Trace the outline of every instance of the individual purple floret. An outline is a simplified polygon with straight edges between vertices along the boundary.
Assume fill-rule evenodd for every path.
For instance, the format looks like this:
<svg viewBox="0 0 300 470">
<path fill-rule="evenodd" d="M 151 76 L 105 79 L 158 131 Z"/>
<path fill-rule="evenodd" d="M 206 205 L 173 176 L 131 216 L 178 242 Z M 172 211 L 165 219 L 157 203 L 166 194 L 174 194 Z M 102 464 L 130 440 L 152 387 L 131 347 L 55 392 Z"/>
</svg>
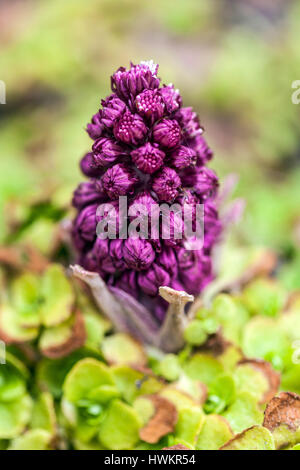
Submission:
<svg viewBox="0 0 300 470">
<path fill-rule="evenodd" d="M 213 278 L 212 251 L 221 234 L 222 228 L 217 209 L 218 178 L 214 172 L 206 166 L 213 154 L 202 134 L 203 130 L 196 112 L 190 107 L 183 107 L 179 91 L 172 85 L 161 84 L 158 74 L 158 65 L 150 61 L 131 66 L 127 69 L 121 66 L 111 77 L 111 94 L 101 102 L 101 107 L 87 126 L 87 131 L 92 140 L 91 151 L 84 156 L 80 164 L 81 170 L 90 180 L 80 184 L 74 193 L 72 204 L 78 212 L 73 224 L 73 235 L 74 245 L 78 253 L 78 261 L 84 269 L 98 273 L 110 289 L 128 294 L 150 311 L 154 319 L 159 323 L 163 321 L 168 304 L 165 297 L 159 297 L 159 287 L 164 286 L 185 291 L 189 294 L 198 295 Z M 165 217 L 162 212 L 154 223 L 148 219 L 139 236 L 119 237 L 122 229 L 119 196 L 127 197 L 128 214 L 125 219 L 125 229 L 145 216 L 150 216 L 154 207 L 159 204 L 172 209 L 169 227 L 165 225 Z M 186 205 L 191 216 L 193 231 L 196 226 L 196 206 L 203 204 L 204 222 L 204 243 L 191 250 L 193 238 L 186 235 L 178 238 L 178 234 L 184 227 L 184 209 Z M 96 228 L 109 216 L 108 226 L 112 227 L 113 215 L 117 214 L 115 238 L 103 239 L 97 235 Z"/>
</svg>

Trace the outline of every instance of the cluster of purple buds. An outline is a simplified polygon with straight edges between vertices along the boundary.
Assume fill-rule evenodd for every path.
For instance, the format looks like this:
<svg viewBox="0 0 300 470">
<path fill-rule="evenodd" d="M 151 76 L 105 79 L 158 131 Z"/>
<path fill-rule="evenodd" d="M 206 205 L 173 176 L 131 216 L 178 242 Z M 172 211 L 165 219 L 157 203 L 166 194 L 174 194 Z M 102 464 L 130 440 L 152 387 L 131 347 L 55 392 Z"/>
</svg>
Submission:
<svg viewBox="0 0 300 470">
<path fill-rule="evenodd" d="M 78 213 L 73 225 L 73 238 L 80 264 L 87 270 L 98 272 L 107 284 L 126 291 L 148 307 L 159 320 L 163 319 L 167 303 L 158 296 L 158 288 L 163 285 L 197 295 L 213 277 L 211 257 L 213 248 L 221 233 L 221 226 L 216 205 L 218 178 L 206 165 L 213 155 L 204 138 L 197 114 L 190 108 L 183 107 L 180 93 L 171 85 L 161 85 L 160 80 L 157 76 L 158 66 L 151 61 L 129 66 L 129 70 L 121 67 L 111 77 L 112 94 L 100 102 L 102 107 L 87 126 L 87 131 L 93 142 L 92 149 L 81 161 L 81 170 L 89 178 L 88 182 L 81 183 L 74 193 L 73 204 Z M 183 224 L 182 215 L 172 214 L 170 238 L 166 239 L 159 234 L 153 238 L 130 237 L 126 238 L 104 239 L 97 237 L 96 228 L 100 218 L 98 210 L 103 204 L 112 203 L 117 209 L 119 196 L 126 196 L 129 209 L 128 224 L 137 216 L 129 213 L 134 204 L 142 204 L 150 213 L 152 205 L 164 203 L 170 205 L 188 203 L 192 210 L 198 204 L 204 204 L 204 243 L 200 250 L 186 250 L 185 238 L 175 238 L 176 229 Z"/>
</svg>

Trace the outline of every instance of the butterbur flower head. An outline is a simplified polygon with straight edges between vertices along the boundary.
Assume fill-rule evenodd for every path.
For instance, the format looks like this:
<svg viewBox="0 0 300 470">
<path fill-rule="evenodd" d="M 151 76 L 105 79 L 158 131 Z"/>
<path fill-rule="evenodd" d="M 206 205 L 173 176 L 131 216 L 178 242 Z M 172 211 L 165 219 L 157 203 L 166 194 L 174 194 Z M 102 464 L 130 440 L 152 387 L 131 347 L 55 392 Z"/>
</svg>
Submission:
<svg viewBox="0 0 300 470">
<path fill-rule="evenodd" d="M 197 156 L 197 162 L 199 166 L 204 165 L 213 158 L 213 153 L 209 146 L 208 145 L 205 139 L 202 135 L 197 135 L 196 137 L 190 140 L 189 141 L 189 145 L 195 152 Z"/>
<path fill-rule="evenodd" d="M 189 167 L 195 164 L 197 159 L 196 154 L 194 150 L 188 147 L 182 145 L 175 150 L 170 154 L 169 163 L 171 165 L 177 169 L 183 169 L 187 167 Z"/>
<path fill-rule="evenodd" d="M 131 152 L 131 156 L 133 161 L 139 170 L 147 174 L 151 174 L 157 171 L 162 165 L 163 161 L 165 157 L 165 153 L 156 146 L 149 143 L 146 143 L 145 145 Z"/>
<path fill-rule="evenodd" d="M 126 108 L 126 104 L 114 94 L 111 94 L 106 100 L 102 100 L 101 105 L 102 103 L 102 108 L 101 112 L 102 120 L 102 124 L 108 128 L 112 128 L 116 120 L 121 117 L 121 115 L 125 112 Z"/>
<path fill-rule="evenodd" d="M 158 66 L 150 61 L 119 68 L 111 77 L 112 93 L 101 102 L 101 109 L 93 117 L 87 129 L 92 140 L 90 152 L 85 155 L 80 164 L 82 171 L 90 180 L 80 185 L 74 193 L 73 204 L 78 213 L 73 225 L 73 240 L 78 253 L 78 260 L 84 268 L 98 272 L 111 290 L 118 288 L 131 295 L 148 309 L 158 321 L 162 321 L 168 305 L 158 294 L 159 287 L 165 285 L 197 296 L 214 275 L 211 260 L 213 248 L 220 237 L 222 227 L 217 208 L 218 177 L 206 165 L 213 155 L 204 137 L 198 116 L 191 107 L 184 107 L 179 91 L 172 85 L 163 85 L 158 76 Z M 200 245 L 196 236 L 185 232 L 185 214 L 190 218 L 193 232 L 199 226 L 198 215 L 204 213 L 204 242 L 201 231 Z M 119 207 L 119 196 L 127 197 L 127 212 L 124 218 Z M 101 230 L 107 233 L 108 239 L 102 240 Z M 169 216 L 164 215 L 162 207 L 170 210 Z M 125 227 L 127 239 L 123 237 Z"/>
<path fill-rule="evenodd" d="M 135 183 L 138 181 L 131 170 L 128 169 L 125 165 L 121 164 L 117 164 L 112 167 L 108 169 L 101 179 L 104 190 L 107 194 L 109 198 L 113 200 L 128 193 L 130 193 Z"/>
<path fill-rule="evenodd" d="M 173 85 L 171 83 L 167 86 L 162 87 L 159 91 L 166 109 L 167 113 L 171 114 L 179 109 L 182 103 L 181 97 L 178 89 L 175 89 Z"/>
<path fill-rule="evenodd" d="M 73 197 L 72 201 L 72 205 L 79 210 L 86 206 L 98 201 L 100 203 L 103 196 L 97 189 L 95 182 L 91 181 L 92 182 L 87 182 L 81 183 L 75 191 Z"/>
<path fill-rule="evenodd" d="M 137 114 L 133 114 L 129 111 L 126 111 L 116 122 L 114 126 L 114 134 L 117 139 L 126 144 L 133 145 L 137 145 L 145 140 L 147 133 L 147 128 L 142 118 Z"/>
<path fill-rule="evenodd" d="M 91 178 L 99 176 L 100 173 L 101 175 L 101 171 L 99 171 L 99 168 L 95 167 L 93 161 L 93 152 L 89 152 L 81 159 L 80 164 L 80 168 L 82 172 L 85 176 L 91 177 Z"/>
<path fill-rule="evenodd" d="M 95 141 L 92 148 L 93 149 L 92 162 L 92 167 L 100 169 L 112 163 L 121 155 L 126 153 L 122 146 L 119 143 L 112 139 L 104 137 L 106 138 L 101 138 Z"/>
<path fill-rule="evenodd" d="M 137 95 L 145 89 L 154 89 L 159 87 L 159 80 L 157 77 L 158 65 L 153 63 L 153 61 L 144 61 L 137 65 L 130 64 L 132 65 L 128 70 L 121 66 L 114 74 L 111 79 L 112 90 L 121 98 L 127 100 Z"/>
<path fill-rule="evenodd" d="M 181 125 L 182 133 L 184 137 L 190 139 L 202 134 L 203 130 L 200 125 L 199 119 L 197 115 L 190 106 L 186 108 L 182 108 L 178 111 L 177 116 L 178 121 Z"/>
<path fill-rule="evenodd" d="M 151 244 L 148 240 L 146 240 L 139 238 L 133 238 L 129 237 L 124 243 L 123 252 L 124 259 L 128 267 L 137 271 L 145 270 L 148 269 L 153 262 L 155 258 L 155 253 Z"/>
<path fill-rule="evenodd" d="M 210 169 L 206 167 L 195 167 L 186 170 L 181 174 L 181 178 L 184 185 L 185 186 L 194 188 L 194 193 L 199 196 L 201 196 L 203 200 L 210 197 L 210 198 L 215 196 L 217 191 L 218 185 L 218 179 L 215 173 Z"/>
<path fill-rule="evenodd" d="M 124 244 L 124 240 L 116 239 L 110 241 L 109 250 L 112 261 L 115 267 L 115 270 L 120 272 L 124 271 L 127 267 L 127 266 L 124 259 L 123 250 Z"/>
<path fill-rule="evenodd" d="M 180 144 L 181 138 L 181 130 L 179 125 L 177 121 L 173 119 L 164 119 L 158 123 L 154 126 L 153 133 L 153 140 L 164 148 L 168 149 L 172 149 L 176 147 Z"/>
<path fill-rule="evenodd" d="M 171 202 L 177 197 L 179 193 L 179 189 L 181 185 L 181 180 L 176 171 L 171 168 L 165 167 L 160 173 L 153 181 L 152 188 L 157 195 L 160 201 Z"/>
<path fill-rule="evenodd" d="M 88 242 L 92 242 L 96 237 L 96 218 L 97 204 L 93 204 L 85 207 L 79 212 L 74 222 L 73 231 L 73 237 L 75 242 L 75 246 L 80 250 L 84 248 Z"/>
<path fill-rule="evenodd" d="M 87 132 L 92 139 L 95 140 L 100 137 L 101 137 L 102 134 L 104 129 L 104 125 L 102 121 L 102 115 L 100 110 L 99 112 L 94 115 L 91 120 L 91 123 L 87 124 Z"/>
<path fill-rule="evenodd" d="M 147 119 L 151 123 L 153 123 L 159 119 L 163 116 L 165 107 L 163 99 L 159 93 L 158 89 L 152 90 L 149 89 L 144 91 L 136 97 L 135 104 L 138 114 Z"/>
<path fill-rule="evenodd" d="M 138 274 L 138 284 L 144 293 L 150 296 L 157 296 L 159 287 L 162 286 L 168 286 L 170 282 L 170 276 L 167 271 L 165 271 L 162 267 L 155 263 L 154 262 L 150 268 L 146 271 Z"/>
</svg>

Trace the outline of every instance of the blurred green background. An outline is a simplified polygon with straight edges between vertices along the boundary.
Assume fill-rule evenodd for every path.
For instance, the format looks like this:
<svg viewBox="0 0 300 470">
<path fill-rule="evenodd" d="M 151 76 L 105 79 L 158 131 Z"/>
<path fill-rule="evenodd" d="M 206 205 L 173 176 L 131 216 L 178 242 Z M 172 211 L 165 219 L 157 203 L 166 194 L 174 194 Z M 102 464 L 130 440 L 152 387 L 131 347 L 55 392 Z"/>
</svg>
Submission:
<svg viewBox="0 0 300 470">
<path fill-rule="evenodd" d="M 247 204 L 243 220 L 234 228 L 230 240 L 235 250 L 253 246 L 266 246 L 275 250 L 279 255 L 281 269 L 278 274 L 290 288 L 300 287 L 300 128 L 299 123 L 300 105 L 291 104 L 292 82 L 300 78 L 300 49 L 299 44 L 300 0 L 153 0 L 149 2 L 137 0 L 0 0 L 0 77 L 7 85 L 7 104 L 0 107 L 0 243 L 6 242 L 12 218 L 28 220 L 31 201 L 50 195 L 54 204 L 62 207 L 69 202 L 71 191 L 82 178 L 78 166 L 79 159 L 90 147 L 90 141 L 83 128 L 98 109 L 101 99 L 110 93 L 110 76 L 119 66 L 150 59 L 160 64 L 159 74 L 164 83 L 172 82 L 181 90 L 185 106 L 194 106 L 206 131 L 206 138 L 216 154 L 212 165 L 218 172 L 222 182 L 229 173 L 236 173 L 240 177 L 235 196 L 243 197 Z M 43 224 L 31 232 L 32 241 L 41 242 L 40 234 L 48 230 L 48 222 L 60 217 L 56 210 L 49 208 Z"/>
</svg>

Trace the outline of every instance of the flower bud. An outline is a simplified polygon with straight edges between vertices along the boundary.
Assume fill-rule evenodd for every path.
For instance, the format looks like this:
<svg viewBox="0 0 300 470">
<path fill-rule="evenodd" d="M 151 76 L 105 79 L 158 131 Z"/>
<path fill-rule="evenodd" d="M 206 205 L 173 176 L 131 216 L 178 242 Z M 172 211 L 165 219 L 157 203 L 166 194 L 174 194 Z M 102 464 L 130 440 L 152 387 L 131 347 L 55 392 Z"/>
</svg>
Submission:
<svg viewBox="0 0 300 470">
<path fill-rule="evenodd" d="M 197 196 L 201 196 L 202 200 L 204 200 L 210 197 L 214 197 L 216 194 L 218 186 L 218 179 L 215 174 L 212 170 L 206 167 L 199 168 L 194 167 L 186 170 L 181 175 L 183 185 L 187 187 L 193 187 L 194 191 Z"/>
<path fill-rule="evenodd" d="M 178 175 L 175 170 L 171 169 L 172 168 L 165 167 L 153 181 L 152 188 L 157 195 L 160 201 L 171 202 L 176 198 L 179 193 L 179 189 L 181 185 L 181 181 Z"/>
<path fill-rule="evenodd" d="M 140 116 L 144 117 L 152 124 L 163 116 L 165 107 L 163 100 L 160 94 L 157 89 L 153 90 L 148 90 L 144 91 L 136 97 L 135 104 L 137 111 Z"/>
<path fill-rule="evenodd" d="M 92 118 L 91 123 L 87 124 L 87 129 L 86 127 L 87 132 L 92 139 L 95 140 L 101 137 L 102 134 L 104 129 L 104 125 L 102 121 L 102 115 L 100 110 L 99 112 L 95 114 Z"/>
<path fill-rule="evenodd" d="M 109 252 L 113 263 L 115 267 L 118 271 L 122 271 L 126 269 L 127 268 L 126 264 L 124 260 L 123 249 L 124 241 L 119 239 L 115 239 L 110 241 Z"/>
<path fill-rule="evenodd" d="M 107 194 L 112 200 L 131 192 L 135 183 L 139 180 L 134 176 L 133 172 L 128 170 L 124 165 L 120 164 L 116 164 L 116 165 L 108 169 L 103 176 L 101 180 L 103 187 Z"/>
<path fill-rule="evenodd" d="M 212 159 L 213 155 L 213 154 L 212 150 L 208 146 L 206 141 L 202 135 L 197 135 L 196 137 L 188 141 L 189 145 L 195 152 L 197 156 L 197 164 L 200 166 L 205 165 L 208 161 Z"/>
<path fill-rule="evenodd" d="M 159 122 L 154 126 L 153 133 L 153 137 L 154 141 L 163 147 L 167 149 L 171 149 L 176 147 L 180 144 L 181 138 L 181 130 L 179 125 L 176 120 L 167 119 L 163 119 L 163 120 Z"/>
<path fill-rule="evenodd" d="M 73 195 L 72 204 L 74 207 L 80 210 L 87 205 L 101 201 L 101 196 L 104 197 L 99 192 L 96 187 L 95 182 L 91 181 L 92 182 L 87 182 L 79 184 Z"/>
<path fill-rule="evenodd" d="M 84 175 L 85 175 L 92 178 L 99 176 L 101 173 L 98 168 L 95 168 L 93 164 L 93 153 L 91 152 L 89 153 L 88 153 L 81 159 L 80 164 L 80 168 Z"/>
<path fill-rule="evenodd" d="M 101 105 L 102 103 L 102 122 L 107 128 L 111 128 L 114 124 L 117 119 L 119 119 L 126 109 L 126 104 L 114 94 L 111 94 L 106 100 L 102 100 Z"/>
<path fill-rule="evenodd" d="M 180 90 L 175 89 L 173 85 L 169 84 L 168 86 L 165 86 L 160 89 L 159 92 L 165 105 L 167 112 L 170 114 L 178 110 L 182 103 L 181 97 L 179 91 Z"/>
<path fill-rule="evenodd" d="M 153 89 L 158 88 L 160 82 L 156 75 L 158 70 L 158 65 L 153 63 L 153 61 L 143 62 L 137 65 L 131 64 L 129 71 L 123 67 L 120 67 L 111 78 L 111 83 L 112 91 L 117 93 L 118 96 L 122 99 L 128 100 L 130 97 L 134 97 L 146 89 Z"/>
<path fill-rule="evenodd" d="M 149 241 L 139 238 L 128 238 L 124 243 L 123 249 L 123 253 L 124 259 L 128 267 L 137 271 L 145 270 L 149 268 L 153 262 L 155 258 L 155 253 L 151 244 Z"/>
<path fill-rule="evenodd" d="M 112 139 L 108 138 L 101 138 L 96 140 L 92 148 L 94 152 L 92 156 L 92 164 L 93 168 L 97 168 L 101 169 L 106 166 L 112 163 L 120 156 L 125 154 L 125 151 L 122 146 Z"/>
<path fill-rule="evenodd" d="M 81 249 L 85 246 L 86 242 L 93 242 L 96 237 L 96 218 L 97 204 L 94 204 L 87 206 L 80 211 L 74 222 L 73 229 L 73 238 L 76 246 Z"/>
<path fill-rule="evenodd" d="M 153 263 L 151 267 L 146 271 L 138 274 L 138 284 L 144 293 L 151 296 L 156 296 L 158 293 L 158 288 L 161 286 L 168 286 L 170 282 L 170 276 L 162 267 L 155 263 Z"/>
<path fill-rule="evenodd" d="M 176 113 L 176 117 L 182 129 L 183 136 L 187 139 L 191 139 L 197 136 L 202 134 L 203 130 L 200 125 L 198 117 L 191 107 L 185 107 L 187 108 L 182 108 Z"/>
<path fill-rule="evenodd" d="M 176 254 L 172 247 L 165 246 L 162 250 L 157 259 L 157 263 L 170 275 L 171 279 L 173 279 L 177 277 L 178 270 Z"/>
<path fill-rule="evenodd" d="M 194 150 L 188 147 L 184 146 L 180 146 L 170 154 L 168 161 L 169 164 L 177 169 L 182 169 L 195 165 L 197 159 L 196 154 Z"/>
<path fill-rule="evenodd" d="M 132 145 L 137 145 L 143 142 L 147 134 L 147 128 L 142 118 L 137 114 L 133 114 L 127 111 L 117 120 L 114 126 L 114 132 L 115 138 L 127 144 Z"/>
<path fill-rule="evenodd" d="M 147 174 L 151 174 L 158 170 L 161 166 L 165 157 L 165 153 L 157 148 L 158 147 L 150 144 L 151 143 L 146 143 L 145 145 L 131 152 L 131 156 L 133 161 L 139 170 Z"/>
<path fill-rule="evenodd" d="M 97 262 L 98 262 L 99 268 L 102 271 L 106 273 L 114 273 L 116 269 L 110 256 L 109 245 L 109 241 L 110 240 L 106 239 L 97 238 L 93 247 L 92 251 Z"/>
</svg>

